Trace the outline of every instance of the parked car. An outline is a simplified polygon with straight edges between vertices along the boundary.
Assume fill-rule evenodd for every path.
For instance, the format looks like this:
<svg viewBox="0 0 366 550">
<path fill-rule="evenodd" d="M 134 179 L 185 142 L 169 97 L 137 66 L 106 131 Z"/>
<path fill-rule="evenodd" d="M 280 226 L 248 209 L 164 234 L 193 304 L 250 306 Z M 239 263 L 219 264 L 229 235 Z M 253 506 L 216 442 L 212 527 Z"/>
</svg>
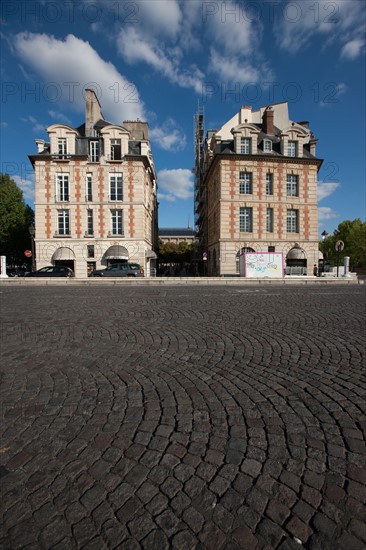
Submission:
<svg viewBox="0 0 366 550">
<path fill-rule="evenodd" d="M 74 277 L 74 273 L 72 269 L 68 267 L 64 266 L 46 266 L 36 271 L 28 273 L 24 276 L 29 277 Z"/>
<path fill-rule="evenodd" d="M 103 269 L 94 270 L 89 276 L 94 277 L 144 277 L 144 271 L 140 264 L 134 263 L 121 263 L 119 264 L 113 264 Z"/>
</svg>

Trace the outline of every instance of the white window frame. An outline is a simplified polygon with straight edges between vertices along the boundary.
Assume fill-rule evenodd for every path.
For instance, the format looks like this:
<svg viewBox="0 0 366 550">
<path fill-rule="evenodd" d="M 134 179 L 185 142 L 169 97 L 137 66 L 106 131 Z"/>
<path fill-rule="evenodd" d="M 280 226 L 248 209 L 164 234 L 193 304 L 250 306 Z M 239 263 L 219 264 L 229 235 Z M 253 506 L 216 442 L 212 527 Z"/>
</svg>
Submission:
<svg viewBox="0 0 366 550">
<path fill-rule="evenodd" d="M 61 209 L 57 211 L 58 216 L 57 221 L 57 225 L 58 229 L 57 234 L 60 235 L 70 235 L 70 210 L 66 209 Z"/>
<path fill-rule="evenodd" d="M 87 212 L 87 234 L 90 235 L 94 235 L 94 222 L 93 211 L 92 209 L 88 209 Z"/>
<path fill-rule="evenodd" d="M 272 141 L 267 139 L 266 138 L 263 142 L 263 151 L 266 152 L 272 152 Z"/>
<path fill-rule="evenodd" d="M 89 142 L 89 148 L 90 162 L 99 162 L 100 154 L 100 145 L 99 140 L 93 140 Z"/>
<path fill-rule="evenodd" d="M 273 195 L 273 173 L 269 172 L 267 172 L 266 175 L 266 195 Z"/>
<path fill-rule="evenodd" d="M 298 143 L 297 141 L 293 140 L 289 140 L 288 143 L 288 155 L 286 156 L 293 157 L 297 157 Z"/>
<path fill-rule="evenodd" d="M 252 174 L 251 172 L 241 171 L 239 175 L 239 194 L 242 194 L 249 195 L 253 194 L 253 179 Z"/>
<path fill-rule="evenodd" d="M 123 201 L 123 174 L 121 173 L 111 173 L 113 174 L 109 174 L 109 184 L 110 200 L 113 201 Z"/>
<path fill-rule="evenodd" d="M 69 174 L 67 173 L 59 173 L 61 174 L 56 174 L 56 201 L 61 202 L 69 202 L 70 198 L 69 178 Z"/>
<path fill-rule="evenodd" d="M 122 141 L 120 138 L 112 139 L 110 141 L 110 160 L 122 160 Z M 119 150 L 119 155 L 118 152 L 118 148 Z"/>
<path fill-rule="evenodd" d="M 63 157 L 67 155 L 68 154 L 67 151 L 68 150 L 67 143 L 67 138 L 58 138 L 57 142 L 58 146 L 58 155 L 59 157 Z"/>
<path fill-rule="evenodd" d="M 287 233 L 299 233 L 299 210 L 295 209 L 287 209 L 287 216 L 286 220 L 287 226 Z"/>
<path fill-rule="evenodd" d="M 114 209 L 112 210 L 111 211 L 111 232 L 110 230 L 111 235 L 119 236 L 123 236 L 124 234 L 123 221 L 123 210 L 121 209 Z"/>
<path fill-rule="evenodd" d="M 299 176 L 297 175 L 291 174 L 287 174 L 286 179 L 286 195 L 289 196 L 294 197 L 298 197 L 299 195 Z"/>
<path fill-rule="evenodd" d="M 247 137 L 241 137 L 240 148 L 240 153 L 243 154 L 251 154 L 252 148 L 252 139 Z"/>
<path fill-rule="evenodd" d="M 93 177 L 92 173 L 87 173 L 86 178 L 86 201 L 92 201 L 93 199 Z"/>
<path fill-rule="evenodd" d="M 241 232 L 252 233 L 253 231 L 253 208 L 251 207 L 240 207 L 239 216 L 239 231 Z"/>
</svg>

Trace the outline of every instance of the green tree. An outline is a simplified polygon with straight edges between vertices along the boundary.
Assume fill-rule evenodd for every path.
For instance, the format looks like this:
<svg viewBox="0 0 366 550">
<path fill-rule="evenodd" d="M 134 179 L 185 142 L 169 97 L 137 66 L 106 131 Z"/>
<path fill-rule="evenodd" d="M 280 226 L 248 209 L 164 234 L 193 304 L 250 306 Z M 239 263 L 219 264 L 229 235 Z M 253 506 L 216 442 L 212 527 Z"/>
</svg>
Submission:
<svg viewBox="0 0 366 550">
<path fill-rule="evenodd" d="M 8 265 L 21 265 L 25 263 L 26 259 L 24 255 L 24 250 L 31 247 L 31 242 L 29 232 L 29 227 L 34 221 L 34 213 L 31 207 L 26 204 L 23 197 L 23 193 L 14 180 L 7 174 L 0 174 L 0 254 L 6 256 Z"/>
<path fill-rule="evenodd" d="M 350 257 L 350 263 L 352 267 L 366 267 L 366 222 L 362 222 L 359 218 L 352 221 L 346 220 L 340 223 L 338 227 L 331 236 L 328 237 L 326 243 L 326 248 L 328 252 L 328 257 L 332 262 L 336 263 L 337 255 L 335 248 L 336 242 L 340 240 L 344 242 L 344 250 L 339 255 L 339 261 L 341 265 L 343 263 L 345 255 Z"/>
</svg>

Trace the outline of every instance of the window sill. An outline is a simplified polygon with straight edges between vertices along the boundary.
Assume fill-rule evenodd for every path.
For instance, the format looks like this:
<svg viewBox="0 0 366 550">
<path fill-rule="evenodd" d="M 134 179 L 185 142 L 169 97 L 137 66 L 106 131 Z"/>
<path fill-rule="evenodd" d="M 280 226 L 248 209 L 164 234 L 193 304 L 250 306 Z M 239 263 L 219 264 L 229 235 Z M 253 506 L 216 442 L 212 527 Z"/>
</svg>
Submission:
<svg viewBox="0 0 366 550">
<path fill-rule="evenodd" d="M 71 234 L 54 234 L 54 236 L 52 237 L 57 238 L 70 238 L 72 237 Z"/>
</svg>

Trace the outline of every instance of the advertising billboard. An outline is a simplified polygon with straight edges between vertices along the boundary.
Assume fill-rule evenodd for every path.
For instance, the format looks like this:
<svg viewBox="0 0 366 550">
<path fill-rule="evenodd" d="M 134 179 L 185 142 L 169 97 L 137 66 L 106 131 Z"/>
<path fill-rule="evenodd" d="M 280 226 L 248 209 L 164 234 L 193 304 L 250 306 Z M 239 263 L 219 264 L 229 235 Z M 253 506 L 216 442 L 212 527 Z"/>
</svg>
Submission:
<svg viewBox="0 0 366 550">
<path fill-rule="evenodd" d="M 282 253 L 262 252 L 264 253 L 243 253 L 240 257 L 240 275 L 249 278 L 284 278 L 284 262 Z"/>
</svg>

